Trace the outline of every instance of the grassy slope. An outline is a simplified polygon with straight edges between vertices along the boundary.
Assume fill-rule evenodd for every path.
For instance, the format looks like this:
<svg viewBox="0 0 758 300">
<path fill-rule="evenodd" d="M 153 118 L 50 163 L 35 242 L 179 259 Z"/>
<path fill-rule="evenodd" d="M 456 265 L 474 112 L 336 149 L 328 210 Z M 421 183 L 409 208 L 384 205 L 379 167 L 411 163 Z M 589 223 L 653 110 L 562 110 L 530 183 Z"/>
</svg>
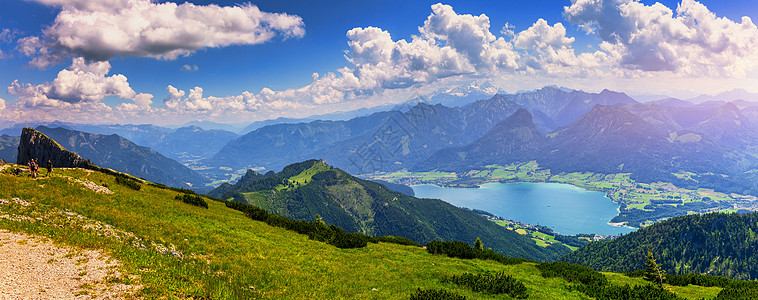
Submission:
<svg viewBox="0 0 758 300">
<path fill-rule="evenodd" d="M 304 236 L 248 219 L 239 212 L 226 208 L 222 203 L 210 201 L 208 210 L 174 201 L 175 191 L 157 189 L 144 184 L 139 192 L 116 184 L 113 177 L 99 173 L 55 169 L 57 177 L 32 180 L 25 174 L 18 177 L 7 174 L 7 170 L 0 175 L 0 199 L 20 198 L 35 203 L 28 207 L 0 205 L 1 214 L 17 214 L 42 217 L 37 221 L 14 221 L 0 218 L 0 228 L 46 236 L 59 243 L 87 248 L 101 249 L 124 262 L 123 273 L 139 275 L 145 288 L 142 293 L 149 298 L 190 296 L 214 298 L 360 298 L 405 299 L 416 288 L 445 288 L 476 299 L 488 299 L 486 295 L 476 294 L 449 284 L 440 283 L 441 276 L 461 273 L 505 270 L 524 282 L 534 299 L 557 298 L 586 298 L 579 293 L 566 291 L 567 284 L 563 279 L 543 279 L 533 264 L 504 266 L 494 262 L 463 260 L 430 255 L 420 248 L 390 244 L 370 244 L 366 248 L 345 250 L 310 240 Z M 136 235 L 148 250 L 142 250 L 134 244 L 134 238 L 115 239 L 97 235 L 96 231 L 82 229 L 83 221 L 76 218 L 44 217 L 59 209 L 69 210 Z M 97 194 L 60 176 L 79 178 L 107 184 L 115 195 Z M 174 247 L 186 255 L 183 260 L 151 250 L 151 242 Z M 681 288 L 682 295 L 715 296 L 719 289 Z M 609 273 L 612 282 L 640 284 L 642 280 Z M 128 278 L 115 279 L 129 282 Z"/>
</svg>

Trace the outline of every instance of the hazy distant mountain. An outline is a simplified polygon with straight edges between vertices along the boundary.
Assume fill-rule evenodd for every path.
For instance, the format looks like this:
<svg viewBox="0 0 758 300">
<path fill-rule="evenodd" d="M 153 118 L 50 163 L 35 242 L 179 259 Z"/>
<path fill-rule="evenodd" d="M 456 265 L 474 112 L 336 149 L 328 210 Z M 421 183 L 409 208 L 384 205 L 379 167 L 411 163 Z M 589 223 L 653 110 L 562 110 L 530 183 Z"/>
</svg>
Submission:
<svg viewBox="0 0 758 300">
<path fill-rule="evenodd" d="M 662 99 L 655 101 L 648 102 L 651 104 L 658 104 L 662 106 L 675 107 L 692 107 L 694 104 L 690 102 L 676 98 L 664 98 L 666 99 Z"/>
<path fill-rule="evenodd" d="M 483 118 L 475 120 L 467 119 L 463 110 L 459 108 L 451 108 L 438 104 L 433 106 L 425 103 L 421 103 L 406 112 L 394 111 L 388 112 L 388 117 L 373 130 L 347 140 L 337 142 L 321 151 L 310 155 L 324 158 L 331 164 L 353 173 L 360 174 L 382 170 L 396 170 L 410 167 L 427 158 L 437 150 L 450 146 L 459 146 L 472 141 L 481 134 L 466 134 L 470 125 L 489 121 Z"/>
<path fill-rule="evenodd" d="M 684 129 L 684 127 L 676 121 L 674 114 L 677 113 L 677 109 L 672 109 L 672 107 L 668 107 L 657 102 L 652 102 L 644 104 L 629 104 L 617 105 L 617 106 L 634 114 L 656 127 L 664 130 L 667 132 L 674 132 L 678 130 Z"/>
<path fill-rule="evenodd" d="M 150 181 L 176 187 L 202 187 L 209 181 L 189 168 L 149 148 L 136 145 L 127 139 L 115 134 L 109 135 L 102 135 L 60 128 L 50 128 L 41 126 L 36 129 L 59 143 L 68 150 L 74 152 L 100 166 L 131 174 Z"/>
<path fill-rule="evenodd" d="M 614 105 L 622 103 L 637 103 L 636 101 L 625 94 L 604 90 L 600 93 L 588 93 L 580 91 L 569 91 L 554 87 L 546 87 L 534 92 L 511 95 L 506 95 L 508 99 L 526 108 L 532 112 L 538 111 L 543 113 L 549 117 L 559 126 L 567 125 L 583 114 L 589 111 L 596 105 Z"/>
<path fill-rule="evenodd" d="M 414 169 L 425 170 L 435 169 L 446 170 L 459 170 L 474 166 L 482 166 L 492 164 L 507 164 L 513 162 L 524 162 L 534 160 L 542 156 L 542 152 L 546 149 L 548 140 L 537 128 L 532 121 L 532 115 L 525 109 L 520 109 L 513 114 L 499 123 L 485 135 L 472 143 L 462 147 L 456 147 L 446 148 L 435 153 L 428 159 L 414 167 Z"/>
<path fill-rule="evenodd" d="M 14 137 L 19 137 L 22 133 L 23 128 L 34 128 L 38 126 L 55 127 L 60 127 L 67 128 L 73 123 L 69 123 L 57 121 L 51 122 L 33 122 L 15 123 L 7 124 L 8 126 L 0 130 L 0 135 L 6 135 Z"/>
<path fill-rule="evenodd" d="M 551 132 L 563 122 L 568 123 L 597 104 L 637 103 L 632 99 L 621 93 L 606 91 L 596 94 L 553 87 L 547 87 L 539 90 L 510 95 L 496 95 L 488 99 L 476 101 L 464 107 L 449 107 L 439 104 L 431 105 L 421 99 L 412 107 L 379 113 L 346 121 L 318 122 L 264 126 L 227 144 L 208 164 L 236 168 L 261 167 L 277 170 L 291 162 L 311 158 L 325 158 L 331 164 L 357 174 L 382 170 L 394 170 L 411 167 L 425 160 L 438 150 L 449 147 L 463 146 L 476 140 L 492 129 L 495 125 L 521 108 L 529 110 L 536 127 L 543 132 Z"/>
<path fill-rule="evenodd" d="M 497 88 L 488 83 L 472 83 L 463 85 L 435 93 L 429 97 L 429 104 L 441 104 L 450 107 L 462 107 L 478 100 L 482 100 L 490 98 L 499 92 Z"/>
<path fill-rule="evenodd" d="M 253 122 L 249 125 L 240 131 L 240 135 L 245 135 L 255 130 L 266 126 L 282 124 L 292 124 L 307 123 L 315 121 L 344 121 L 366 116 L 374 113 L 391 110 L 392 110 L 393 104 L 388 104 L 367 108 L 362 108 L 354 110 L 329 113 L 330 114 L 315 115 L 303 118 L 291 118 L 281 117 L 274 119 Z"/>
<path fill-rule="evenodd" d="M 667 174 L 671 162 L 666 160 L 673 156 L 667 153 L 669 146 L 667 133 L 636 116 L 620 108 L 609 106 L 598 105 L 564 129 L 553 134 L 552 146 L 546 163 L 552 170 L 569 172 L 580 171 L 588 171 L 604 173 L 638 172 Z"/>
<path fill-rule="evenodd" d="M 264 167 L 270 170 L 278 170 L 294 161 L 307 159 L 313 153 L 321 150 L 335 143 L 366 133 L 383 123 L 391 112 L 383 112 L 364 117 L 355 118 L 348 121 L 313 121 L 308 123 L 282 124 L 264 126 L 227 143 L 219 152 L 206 162 L 207 165 L 218 166 L 227 166 L 236 169 L 254 167 Z"/>
<path fill-rule="evenodd" d="M 758 141 L 758 127 L 745 117 L 742 114 L 737 106 L 732 103 L 727 103 L 717 109 L 706 119 L 700 122 L 691 128 L 692 130 L 704 133 L 725 144 L 739 146 L 753 144 Z"/>
<path fill-rule="evenodd" d="M 44 126 L 50 128 L 60 127 L 73 130 L 105 135 L 116 134 L 129 140 L 140 146 L 151 148 L 170 158 L 183 162 L 211 157 L 227 143 L 238 136 L 232 132 L 223 130 L 206 130 L 196 126 L 191 126 L 174 129 L 147 124 L 137 125 L 128 124 L 124 125 L 119 124 L 103 125 L 81 124 L 55 121 L 51 122 L 28 124 L 17 124 L 2 131 L 12 136 L 16 133 L 20 134 L 22 127 L 31 127 Z"/>
<path fill-rule="evenodd" d="M 153 149 L 171 158 L 181 161 L 203 159 L 211 157 L 215 154 L 230 141 L 238 137 L 238 135 L 232 132 L 224 130 L 208 130 L 195 126 L 189 126 L 176 129 L 175 131 L 163 135 L 162 139 L 151 143 Z"/>
<path fill-rule="evenodd" d="M 208 121 L 192 121 L 185 123 L 182 127 L 189 127 L 194 126 L 199 127 L 203 129 L 210 130 L 220 130 L 232 132 L 238 132 L 245 127 L 244 123 L 220 123 Z"/>
<path fill-rule="evenodd" d="M 17 147 L 19 146 L 19 142 L 20 138 L 17 136 L 10 136 L 4 134 L 0 136 L 0 159 L 4 159 L 7 163 L 15 163 L 17 160 L 17 156 L 18 152 Z"/>
<path fill-rule="evenodd" d="M 730 91 L 720 93 L 716 95 L 701 95 L 693 98 L 687 99 L 689 102 L 696 103 L 701 103 L 709 101 L 718 101 L 729 102 L 737 100 L 744 100 L 754 102 L 758 102 L 758 93 L 751 93 L 743 89 L 735 89 Z"/>
</svg>

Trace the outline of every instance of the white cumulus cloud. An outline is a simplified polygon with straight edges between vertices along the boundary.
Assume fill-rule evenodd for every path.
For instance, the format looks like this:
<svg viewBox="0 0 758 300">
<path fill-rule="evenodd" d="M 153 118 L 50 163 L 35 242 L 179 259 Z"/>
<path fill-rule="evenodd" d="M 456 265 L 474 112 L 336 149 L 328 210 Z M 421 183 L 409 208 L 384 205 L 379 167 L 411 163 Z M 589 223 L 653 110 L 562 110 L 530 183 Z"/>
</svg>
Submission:
<svg viewBox="0 0 758 300">
<path fill-rule="evenodd" d="M 305 34 L 303 21 L 300 17 L 283 13 L 262 12 L 256 5 L 244 4 L 236 6 L 196 5 L 189 3 L 178 4 L 171 2 L 155 3 L 150 0 L 109 0 L 105 1 L 65 0 L 33 0 L 48 5 L 62 8 L 52 25 L 43 30 L 43 35 L 26 37 L 19 41 L 19 51 L 33 57 L 32 65 L 43 68 L 72 56 L 80 56 L 90 60 L 107 60 L 117 56 L 137 56 L 171 60 L 202 48 L 258 44 L 268 41 L 278 35 L 284 38 L 301 37 Z"/>
<path fill-rule="evenodd" d="M 53 81 L 37 85 L 23 84 L 16 80 L 8 88 L 8 93 L 17 95 L 24 105 L 30 107 L 38 106 L 69 107 L 65 104 L 98 103 L 106 97 L 113 96 L 134 101 L 143 106 L 153 96 L 146 94 L 137 94 L 130 86 L 125 75 L 119 74 L 107 76 L 111 67 L 109 62 L 89 62 L 82 58 L 74 58 L 70 67 L 60 71 Z"/>
<path fill-rule="evenodd" d="M 700 76 L 743 76 L 758 65 L 758 29 L 749 17 L 742 17 L 739 23 L 724 17 L 718 17 L 705 6 L 695 0 L 683 0 L 675 11 L 659 3 L 646 5 L 636 0 L 573 0 L 571 5 L 564 8 L 564 14 L 568 20 L 582 26 L 588 33 L 595 33 L 604 41 L 600 47 L 615 59 L 620 66 L 628 69 L 646 71 L 669 71 L 685 75 Z"/>
</svg>

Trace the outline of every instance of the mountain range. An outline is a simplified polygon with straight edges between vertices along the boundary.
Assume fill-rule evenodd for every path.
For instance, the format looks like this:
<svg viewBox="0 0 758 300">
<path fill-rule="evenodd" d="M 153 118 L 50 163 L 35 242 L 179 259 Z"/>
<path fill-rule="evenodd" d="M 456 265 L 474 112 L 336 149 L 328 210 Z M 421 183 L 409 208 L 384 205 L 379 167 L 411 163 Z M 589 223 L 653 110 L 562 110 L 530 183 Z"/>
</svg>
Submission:
<svg viewBox="0 0 758 300">
<path fill-rule="evenodd" d="M 140 146 L 116 134 L 104 135 L 83 132 L 61 128 L 51 128 L 39 126 L 37 130 L 57 142 L 69 151 L 75 152 L 84 158 L 99 166 L 127 173 L 155 182 L 175 187 L 201 187 L 208 183 L 207 179 L 185 166 L 149 148 Z"/>
<path fill-rule="evenodd" d="M 116 134 L 131 141 L 138 145 L 151 148 L 170 158 L 183 162 L 188 162 L 203 158 L 210 157 L 228 142 L 238 137 L 235 133 L 223 130 L 206 130 L 193 125 L 175 129 L 147 124 L 137 125 L 123 125 L 119 124 L 109 125 L 101 125 L 83 124 L 54 121 L 54 122 L 20 123 L 1 130 L 0 134 L 5 134 L 11 136 L 19 136 L 23 128 L 28 127 L 34 128 L 41 126 L 52 128 L 60 127 L 71 130 L 104 135 Z"/>
<path fill-rule="evenodd" d="M 406 110 L 395 110 L 377 113 L 344 121 L 314 121 L 309 123 L 283 124 L 262 127 L 231 142 L 206 164 L 221 165 L 234 169 L 261 167 L 271 170 L 279 170 L 291 161 L 312 158 L 325 158 L 329 163 L 352 173 L 358 174 L 376 171 L 388 171 L 409 168 L 425 160 L 435 152 L 444 148 L 463 146 L 481 137 L 501 121 L 522 107 L 531 111 L 539 131 L 548 132 L 588 111 L 597 104 L 637 103 L 622 93 L 607 91 L 595 94 L 552 87 L 546 87 L 540 90 L 510 95 L 496 95 L 486 100 L 480 100 L 461 107 L 449 107 L 438 104 L 433 105 L 422 101 Z M 267 151 L 262 148 L 267 146 L 279 151 Z"/>
<path fill-rule="evenodd" d="M 758 159 L 746 152 L 743 143 L 757 140 L 752 138 L 753 127 L 745 125 L 721 132 L 729 132 L 718 139 L 706 134 L 685 129 L 669 132 L 618 106 L 596 105 L 593 109 L 567 126 L 548 134 L 538 131 L 528 111 L 522 109 L 498 124 L 481 138 L 465 146 L 440 150 L 424 161 L 412 167 L 412 171 L 424 171 L 437 170 L 462 172 L 491 164 L 504 164 L 536 160 L 541 167 L 557 172 L 632 173 L 633 178 L 645 182 L 660 180 L 670 182 L 677 180 L 671 173 L 683 171 L 732 175 L 745 181 L 737 187 L 726 187 L 718 183 L 709 184 L 704 181 L 701 186 L 734 192 L 758 193 L 752 181 L 742 173 L 757 167 Z M 716 124 L 713 128 L 723 128 L 726 122 L 739 116 L 718 110 L 703 121 L 695 124 L 705 127 Z M 745 137 L 743 141 L 726 137 L 732 136 Z"/>
</svg>

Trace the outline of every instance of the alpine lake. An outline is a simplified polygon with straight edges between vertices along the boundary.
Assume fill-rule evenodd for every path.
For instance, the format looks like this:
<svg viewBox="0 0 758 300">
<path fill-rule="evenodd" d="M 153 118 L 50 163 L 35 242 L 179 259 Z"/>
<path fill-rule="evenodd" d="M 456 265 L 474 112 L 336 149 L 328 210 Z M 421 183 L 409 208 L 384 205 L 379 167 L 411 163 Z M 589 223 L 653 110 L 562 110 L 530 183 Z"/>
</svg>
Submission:
<svg viewBox="0 0 758 300">
<path fill-rule="evenodd" d="M 569 184 L 553 183 L 486 183 L 477 188 L 452 188 L 426 184 L 412 186 L 417 197 L 441 199 L 455 206 L 486 211 L 503 218 L 530 224 L 536 224 L 546 226 L 563 235 L 570 235 L 582 233 L 587 234 L 613 235 L 630 233 L 637 229 L 632 228 L 609 225 L 609 221 L 618 214 L 619 205 L 613 202 L 601 192 L 589 191 Z"/>
</svg>

